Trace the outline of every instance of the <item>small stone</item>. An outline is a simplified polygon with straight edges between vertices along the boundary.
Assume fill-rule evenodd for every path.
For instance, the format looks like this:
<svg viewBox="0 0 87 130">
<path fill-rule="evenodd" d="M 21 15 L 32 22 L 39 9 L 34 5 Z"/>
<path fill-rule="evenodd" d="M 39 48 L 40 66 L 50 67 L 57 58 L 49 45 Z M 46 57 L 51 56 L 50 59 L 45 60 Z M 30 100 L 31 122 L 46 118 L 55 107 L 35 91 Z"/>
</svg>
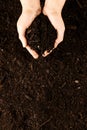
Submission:
<svg viewBox="0 0 87 130">
<path fill-rule="evenodd" d="M 1 49 L 2 52 L 5 50 Z"/>
<path fill-rule="evenodd" d="M 38 44 L 37 48 L 40 49 L 40 46 Z"/>
<path fill-rule="evenodd" d="M 82 88 L 80 87 L 77 88 L 78 90 Z"/>
<path fill-rule="evenodd" d="M 49 74 L 49 69 L 46 70 L 47 74 Z"/>
<path fill-rule="evenodd" d="M 75 83 L 78 84 L 79 82 L 79 80 L 75 80 Z"/>
</svg>

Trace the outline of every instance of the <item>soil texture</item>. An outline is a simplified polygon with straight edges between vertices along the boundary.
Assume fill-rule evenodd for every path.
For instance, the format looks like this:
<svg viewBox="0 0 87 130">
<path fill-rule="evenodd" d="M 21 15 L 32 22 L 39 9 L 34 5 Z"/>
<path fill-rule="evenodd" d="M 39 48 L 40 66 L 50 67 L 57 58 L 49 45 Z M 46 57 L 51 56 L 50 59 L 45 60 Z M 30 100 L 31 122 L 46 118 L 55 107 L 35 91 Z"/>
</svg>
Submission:
<svg viewBox="0 0 87 130">
<path fill-rule="evenodd" d="M 67 0 L 62 13 L 66 28 L 64 39 L 58 46 L 50 55 L 45 58 L 41 57 L 36 60 L 29 54 L 27 50 L 23 48 L 20 41 L 19 42 L 16 26 L 17 21 L 21 13 L 21 6 L 20 1 L 16 0 L 0 0 L 0 130 L 87 130 L 87 0 Z M 51 24 L 47 17 L 42 14 L 40 14 L 34 21 L 30 27 L 27 32 L 26 36 L 31 47 L 36 50 L 41 54 L 46 49 L 50 50 L 53 46 L 56 36 L 56 31 Z M 44 1 L 40 4 L 43 6 Z M 30 33 L 29 29 L 32 31 Z"/>
</svg>

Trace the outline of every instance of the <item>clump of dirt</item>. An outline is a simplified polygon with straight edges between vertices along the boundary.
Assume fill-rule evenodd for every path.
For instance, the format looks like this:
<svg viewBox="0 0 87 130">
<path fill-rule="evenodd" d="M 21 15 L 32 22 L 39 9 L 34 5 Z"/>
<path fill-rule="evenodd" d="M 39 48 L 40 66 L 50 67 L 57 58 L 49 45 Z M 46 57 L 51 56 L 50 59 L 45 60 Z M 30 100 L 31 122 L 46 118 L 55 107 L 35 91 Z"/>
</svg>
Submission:
<svg viewBox="0 0 87 130">
<path fill-rule="evenodd" d="M 42 14 L 40 14 L 33 22 L 31 26 L 27 29 L 26 33 L 26 37 L 28 41 L 28 43 L 31 47 L 32 49 L 37 50 L 35 51 L 39 53 L 40 54 L 44 54 L 42 53 L 46 50 L 50 51 L 54 46 L 54 43 L 57 36 L 57 32 L 56 31 L 50 22 L 47 16 L 45 16 Z M 37 29 L 37 33 L 36 31 Z"/>
<path fill-rule="evenodd" d="M 26 49 L 23 48 L 21 43 L 17 35 L 16 24 L 19 17 L 21 13 L 21 3 L 17 0 L 4 0 L 0 0 L 0 32 L 0 130 L 87 130 L 87 32 L 86 28 L 87 22 L 87 0 L 80 1 L 82 0 L 67 0 L 63 10 L 63 16 L 66 27 L 66 30 L 64 40 L 50 55 L 45 58 L 41 57 L 37 60 L 33 59 Z M 47 17 L 41 14 L 35 20 L 27 31 L 27 38 L 30 46 L 36 50 L 41 54 L 46 49 L 52 49 L 56 36 L 56 30 L 52 26 L 50 22 Z M 45 0 L 41 0 L 41 5 L 43 8 L 44 1 Z"/>
</svg>

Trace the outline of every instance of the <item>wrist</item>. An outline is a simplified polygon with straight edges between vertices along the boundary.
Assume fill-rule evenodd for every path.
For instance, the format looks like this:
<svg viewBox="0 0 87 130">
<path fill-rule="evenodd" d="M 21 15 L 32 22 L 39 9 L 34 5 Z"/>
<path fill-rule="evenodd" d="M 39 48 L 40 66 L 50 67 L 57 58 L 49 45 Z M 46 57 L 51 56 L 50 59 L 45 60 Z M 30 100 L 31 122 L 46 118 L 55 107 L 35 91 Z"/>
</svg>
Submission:
<svg viewBox="0 0 87 130">
<path fill-rule="evenodd" d="M 25 12 L 29 12 L 27 11 L 33 12 L 34 11 L 35 13 L 35 9 L 37 12 L 37 10 L 41 10 L 40 3 L 39 4 L 37 0 L 31 0 L 33 1 L 29 0 L 20 0 L 22 7 L 22 11 Z"/>
</svg>

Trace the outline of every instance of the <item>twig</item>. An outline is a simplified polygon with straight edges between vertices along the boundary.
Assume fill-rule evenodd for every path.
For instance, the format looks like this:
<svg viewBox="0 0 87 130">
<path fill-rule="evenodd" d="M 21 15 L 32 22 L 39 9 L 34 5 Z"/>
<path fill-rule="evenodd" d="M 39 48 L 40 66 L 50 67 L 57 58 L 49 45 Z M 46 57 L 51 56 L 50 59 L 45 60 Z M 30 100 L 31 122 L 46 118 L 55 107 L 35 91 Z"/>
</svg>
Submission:
<svg viewBox="0 0 87 130">
<path fill-rule="evenodd" d="M 80 2 L 78 1 L 80 0 L 76 0 L 76 1 L 78 5 L 81 9 L 83 8 Z"/>
<path fill-rule="evenodd" d="M 67 26 L 68 29 L 75 30 L 77 29 L 77 26 L 73 25 L 69 25 L 71 26 Z"/>
<path fill-rule="evenodd" d="M 50 122 L 51 118 L 52 120 L 52 115 L 51 117 L 40 125 L 40 128 L 49 122 Z"/>
</svg>

